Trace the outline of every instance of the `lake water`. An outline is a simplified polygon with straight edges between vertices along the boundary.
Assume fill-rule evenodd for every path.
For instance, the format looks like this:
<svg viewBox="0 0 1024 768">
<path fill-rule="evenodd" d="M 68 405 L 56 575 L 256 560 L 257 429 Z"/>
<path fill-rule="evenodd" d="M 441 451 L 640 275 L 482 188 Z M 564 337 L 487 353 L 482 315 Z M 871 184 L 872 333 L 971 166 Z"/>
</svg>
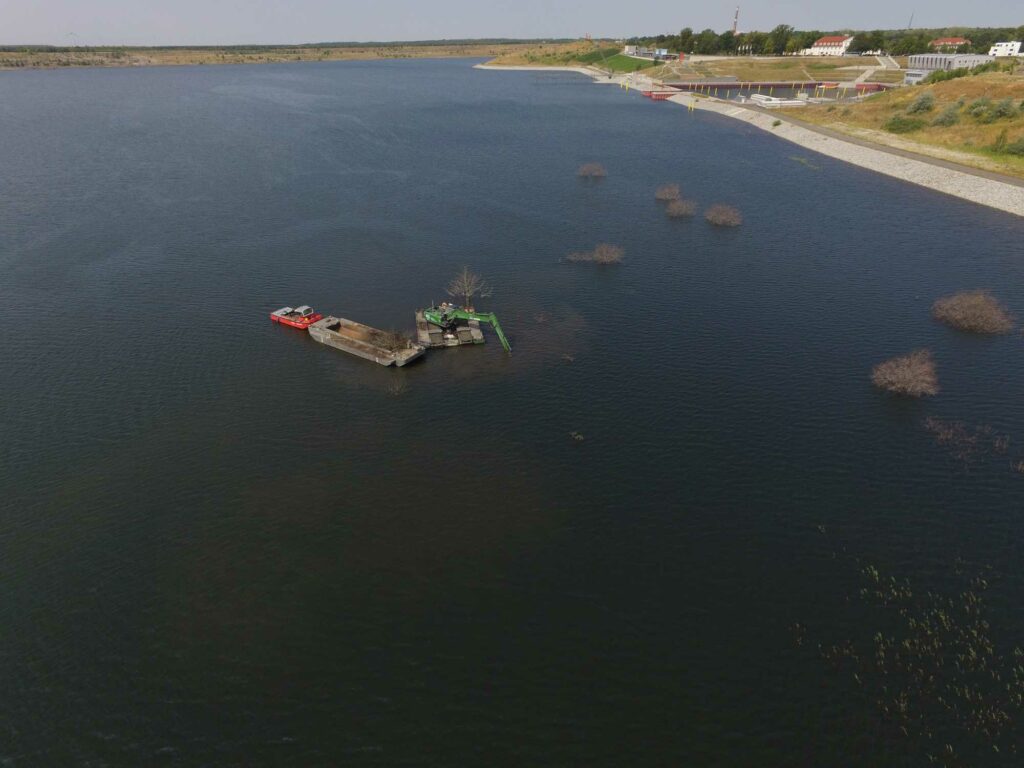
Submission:
<svg viewBox="0 0 1024 768">
<path fill-rule="evenodd" d="M 1022 220 L 819 157 L 731 120 L 655 102 L 569 74 L 476 71 L 462 60 L 0 73 L 0 300 L 9 317 L 0 350 L 0 681 L 0 762 L 6 765 L 921 765 L 925 758 L 813 647 L 874 634 L 856 601 L 859 564 L 870 563 L 925 590 L 955 590 L 957 561 L 992 570 L 989 619 L 1002 651 L 1022 642 L 1024 476 L 1010 467 L 1024 458 L 1024 340 L 961 336 L 929 319 L 932 300 L 959 289 L 989 287 L 1015 312 L 1024 313 Z M 266 318 L 275 307 L 303 304 L 378 326 L 413 328 L 413 310 L 444 298 L 445 283 L 464 264 L 487 276 L 496 290 L 477 307 L 497 312 L 512 344 L 435 351 L 405 370 L 386 369 L 327 348 Z M 871 365 L 920 346 L 934 351 L 942 393 L 924 401 L 895 400 L 870 387 Z M 661 182 L 675 182 L 702 207 L 724 201 L 744 212 L 742 228 L 717 231 L 701 219 L 668 220 L 652 195 Z M 1008 451 L 975 448 L 966 460 L 924 428 L 928 416 L 1010 436 Z M 624 246 L 625 262 L 605 268 L 561 261 L 602 241 Z M 587 160 L 607 166 L 607 180 L 584 184 L 574 173 Z M 1005 750 L 976 757 L 974 764 L 1011 764 Z"/>
</svg>

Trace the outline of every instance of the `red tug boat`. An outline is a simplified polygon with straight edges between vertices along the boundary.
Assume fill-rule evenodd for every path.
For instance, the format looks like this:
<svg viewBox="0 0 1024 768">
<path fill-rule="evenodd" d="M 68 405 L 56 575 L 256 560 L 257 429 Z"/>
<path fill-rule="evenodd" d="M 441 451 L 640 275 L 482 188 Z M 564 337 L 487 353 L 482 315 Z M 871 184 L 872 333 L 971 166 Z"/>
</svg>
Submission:
<svg viewBox="0 0 1024 768">
<path fill-rule="evenodd" d="M 309 326 L 323 318 L 322 314 L 314 311 L 311 307 L 304 305 L 296 308 L 286 307 L 276 310 L 270 314 L 270 319 L 275 322 L 302 329 L 308 329 Z"/>
</svg>

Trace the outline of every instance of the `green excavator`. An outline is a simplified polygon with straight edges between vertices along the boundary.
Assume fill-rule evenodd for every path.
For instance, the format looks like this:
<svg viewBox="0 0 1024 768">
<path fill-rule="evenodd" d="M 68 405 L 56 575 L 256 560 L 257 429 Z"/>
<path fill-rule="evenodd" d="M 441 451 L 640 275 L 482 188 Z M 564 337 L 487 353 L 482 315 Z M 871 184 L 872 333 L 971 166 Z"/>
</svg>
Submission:
<svg viewBox="0 0 1024 768">
<path fill-rule="evenodd" d="M 441 328 L 447 332 L 451 332 L 455 327 L 458 320 L 475 320 L 492 326 L 506 352 L 511 352 L 511 347 L 501 328 L 495 313 L 483 313 L 461 309 L 453 305 L 444 305 L 440 307 L 433 307 L 423 310 L 424 319 L 428 322 Z"/>
</svg>

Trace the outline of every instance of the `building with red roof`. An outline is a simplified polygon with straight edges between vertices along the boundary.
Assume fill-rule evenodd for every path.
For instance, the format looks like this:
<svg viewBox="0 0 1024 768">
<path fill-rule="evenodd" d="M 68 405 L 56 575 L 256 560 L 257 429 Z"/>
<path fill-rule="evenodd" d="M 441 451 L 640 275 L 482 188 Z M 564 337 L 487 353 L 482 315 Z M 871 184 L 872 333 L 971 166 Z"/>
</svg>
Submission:
<svg viewBox="0 0 1024 768">
<path fill-rule="evenodd" d="M 855 38 L 852 36 L 838 35 L 840 36 L 824 36 L 815 41 L 810 48 L 802 52 L 807 55 L 824 56 L 844 56 Z"/>
<path fill-rule="evenodd" d="M 935 39 L 930 42 L 930 46 L 937 51 L 957 51 L 962 47 L 971 45 L 971 40 L 961 37 L 944 37 Z"/>
</svg>

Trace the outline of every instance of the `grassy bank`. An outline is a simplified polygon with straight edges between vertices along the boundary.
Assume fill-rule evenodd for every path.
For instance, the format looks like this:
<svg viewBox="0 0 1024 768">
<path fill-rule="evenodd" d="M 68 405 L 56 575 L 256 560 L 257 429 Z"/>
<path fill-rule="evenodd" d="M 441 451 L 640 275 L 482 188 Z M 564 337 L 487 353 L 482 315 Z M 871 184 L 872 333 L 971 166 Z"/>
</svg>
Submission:
<svg viewBox="0 0 1024 768">
<path fill-rule="evenodd" d="M 169 47 L 163 48 L 102 47 L 51 48 L 45 47 L 7 47 L 0 50 L 0 69 L 36 68 L 150 66 L 240 64 L 306 61 L 362 60 L 416 58 L 497 57 L 517 55 L 521 51 L 537 48 L 537 42 L 442 42 L 428 43 L 390 43 L 359 45 L 337 44 L 286 46 Z"/>
<path fill-rule="evenodd" d="M 856 104 L 842 105 L 819 105 L 783 110 L 794 117 L 864 139 L 990 170 L 1024 178 L 1024 75 L 999 72 L 964 77 L 928 85 L 900 89 L 876 95 Z"/>
</svg>

